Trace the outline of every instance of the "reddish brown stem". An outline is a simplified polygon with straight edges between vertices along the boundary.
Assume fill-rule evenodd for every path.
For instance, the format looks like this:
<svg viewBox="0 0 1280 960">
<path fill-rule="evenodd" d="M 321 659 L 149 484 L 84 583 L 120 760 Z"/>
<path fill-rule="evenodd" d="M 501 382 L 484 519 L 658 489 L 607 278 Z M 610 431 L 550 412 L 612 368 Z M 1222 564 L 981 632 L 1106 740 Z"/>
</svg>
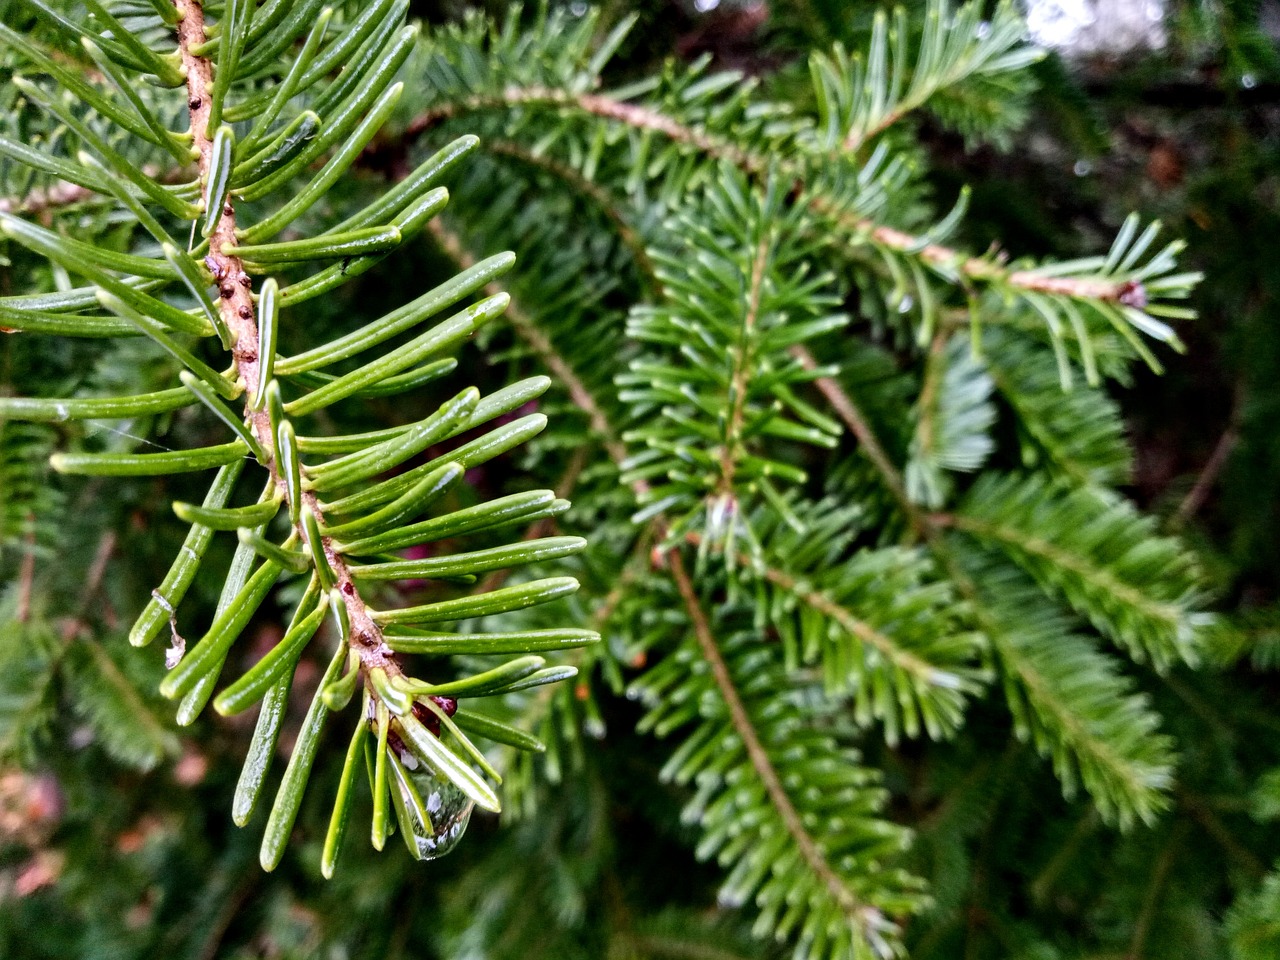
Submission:
<svg viewBox="0 0 1280 960">
<path fill-rule="evenodd" d="M 235 340 L 231 351 L 247 397 L 255 396 L 261 374 L 258 336 L 251 280 L 239 258 L 224 253 L 224 247 L 236 247 L 236 219 L 234 205 L 228 196 L 209 242 L 209 255 L 206 262 L 219 284 L 218 310 Z M 205 41 L 203 10 L 198 0 L 179 0 L 178 42 L 186 79 L 192 137 L 201 179 L 206 183 L 213 155 L 212 131 L 208 129 L 213 81 L 211 60 L 193 53 L 192 48 Z M 314 563 L 327 562 L 333 573 L 338 594 L 345 605 L 351 629 L 350 644 L 360 657 L 361 669 L 366 672 L 378 666 L 393 676 L 402 672 L 394 655 L 383 639 L 382 631 L 370 615 L 344 559 L 331 538 L 322 537 L 323 558 L 316 557 Z M 268 413 L 246 404 L 246 420 L 268 459 L 264 464 L 282 492 L 287 495 L 287 485 L 272 455 L 276 445 Z M 321 504 L 313 492 L 303 491 L 301 508 L 310 510 L 323 524 Z M 305 531 L 299 526 L 299 534 L 305 541 Z"/>
<path fill-rule="evenodd" d="M 821 848 L 808 831 L 800 814 L 792 802 L 769 756 L 741 699 L 679 551 L 674 549 L 669 555 L 669 567 L 691 622 L 697 642 L 727 709 L 732 726 L 740 738 L 749 760 L 801 855 L 846 914 L 860 925 L 865 923 L 867 913 L 875 909 L 861 902 L 830 865 Z"/>
<path fill-rule="evenodd" d="M 676 142 L 686 144 L 714 158 L 727 160 L 748 174 L 758 176 L 771 169 L 769 159 L 746 150 L 731 141 L 684 124 L 656 110 L 619 101 L 603 95 L 570 92 L 537 86 L 524 88 L 511 86 L 497 95 L 479 96 L 440 105 L 424 112 L 406 127 L 404 137 L 410 141 L 439 123 L 470 112 L 528 105 L 540 105 L 569 109 L 608 119 L 637 129 L 655 132 Z M 1140 306 L 1146 299 L 1140 285 L 1128 282 L 1044 276 L 1029 270 L 1011 271 L 995 260 L 967 256 L 957 250 L 937 244 L 924 244 L 917 236 L 847 213 L 824 201 L 822 197 L 809 195 L 806 202 L 818 214 L 831 218 L 851 234 L 866 235 L 883 247 L 917 256 L 925 262 L 958 271 L 972 281 L 999 282 L 1022 290 Z M 796 173 L 796 187 L 803 187 L 802 178 Z"/>
</svg>

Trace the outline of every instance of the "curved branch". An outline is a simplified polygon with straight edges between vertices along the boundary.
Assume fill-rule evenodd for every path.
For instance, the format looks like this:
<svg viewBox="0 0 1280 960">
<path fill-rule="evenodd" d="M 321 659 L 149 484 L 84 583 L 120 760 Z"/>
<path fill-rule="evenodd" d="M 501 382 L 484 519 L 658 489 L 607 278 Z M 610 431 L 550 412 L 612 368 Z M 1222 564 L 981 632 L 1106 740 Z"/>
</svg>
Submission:
<svg viewBox="0 0 1280 960">
<path fill-rule="evenodd" d="M 466 114 L 522 106 L 541 106 L 571 110 L 617 122 L 634 129 L 654 132 L 689 146 L 713 158 L 726 160 L 753 176 L 763 175 L 770 167 L 772 159 L 744 149 L 733 142 L 682 123 L 654 109 L 624 102 L 599 94 L 576 93 L 536 86 L 508 88 L 499 94 L 477 96 L 438 105 L 422 112 L 403 129 L 402 141 L 411 142 L 440 123 Z M 866 236 L 884 248 L 915 257 L 932 266 L 959 273 L 975 282 L 998 283 L 1020 290 L 1111 303 L 1133 303 L 1143 300 L 1141 289 L 1132 282 L 1049 276 L 1030 270 L 1010 270 L 997 260 L 970 256 L 958 250 L 923 240 L 918 236 L 845 212 L 820 195 L 805 195 L 804 200 L 815 213 L 831 218 L 843 229 L 855 235 Z M 46 191 L 37 191 L 23 198 L 0 198 L 0 210 L 32 212 L 91 198 L 92 190 L 60 183 Z M 792 175 L 796 189 L 803 188 L 803 178 L 793 165 L 783 164 L 782 169 Z"/>
<path fill-rule="evenodd" d="M 38 215 L 47 211 L 102 196 L 86 187 L 62 181 L 58 181 L 46 188 L 32 190 L 23 196 L 0 198 L 0 213 L 23 214 L 31 214 Z"/>
<path fill-rule="evenodd" d="M 764 174 L 773 164 L 771 158 L 746 150 L 729 140 L 683 123 L 659 111 L 597 94 L 575 93 L 538 86 L 509 87 L 498 94 L 476 96 L 438 105 L 420 114 L 405 128 L 403 136 L 410 141 L 442 122 L 470 113 L 524 106 L 541 106 L 570 110 L 611 120 L 636 129 L 654 132 L 691 147 L 711 157 L 729 161 L 753 177 Z M 972 281 L 1002 284 L 1025 291 L 1069 296 L 1073 298 L 1118 303 L 1134 300 L 1137 295 L 1132 282 L 1044 276 L 1033 270 L 1010 270 L 996 260 L 969 256 L 961 252 L 839 209 L 822 196 L 806 195 L 803 200 L 818 214 L 834 218 L 841 227 L 856 235 L 865 235 L 883 247 L 919 258 L 932 266 L 958 272 Z M 779 165 L 794 179 L 794 187 L 803 189 L 803 175 L 792 163 Z"/>
<path fill-rule="evenodd" d="M 732 358 L 732 372 L 729 390 L 730 409 L 724 436 L 724 443 L 720 459 L 720 486 L 722 495 L 732 496 L 743 421 L 752 371 L 751 360 L 751 343 L 759 318 L 766 267 L 771 247 L 769 235 L 765 233 L 760 239 L 752 259 L 740 339 Z"/>
<path fill-rule="evenodd" d="M 960 514 L 948 514 L 933 516 L 932 523 L 949 526 L 973 535 L 998 541 L 1015 550 L 1038 557 L 1075 574 L 1095 589 L 1142 610 L 1153 619 L 1160 620 L 1176 629 L 1184 617 L 1176 605 L 1155 600 L 1136 587 L 1118 577 L 1108 569 L 1090 564 L 1077 555 L 1043 538 L 1026 536 L 1024 532 L 996 523 L 981 520 Z"/>
<path fill-rule="evenodd" d="M 605 189 L 570 166 L 536 154 L 519 144 L 511 141 L 488 141 L 485 146 L 494 154 L 508 157 L 554 176 L 593 202 L 613 225 L 619 239 L 632 255 L 637 270 L 654 293 L 661 296 L 662 286 L 642 238 L 622 214 L 613 199 Z"/>
</svg>

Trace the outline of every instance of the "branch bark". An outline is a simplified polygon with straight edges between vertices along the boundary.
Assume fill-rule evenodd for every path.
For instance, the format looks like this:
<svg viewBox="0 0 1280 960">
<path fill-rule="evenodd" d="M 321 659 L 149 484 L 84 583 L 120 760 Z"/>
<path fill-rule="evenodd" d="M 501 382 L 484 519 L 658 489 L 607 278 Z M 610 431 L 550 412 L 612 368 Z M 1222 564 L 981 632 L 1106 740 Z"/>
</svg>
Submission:
<svg viewBox="0 0 1280 960">
<path fill-rule="evenodd" d="M 793 804 L 770 758 L 740 697 L 679 551 L 669 552 L 669 567 L 692 624 L 695 638 L 728 710 L 731 724 L 742 741 L 750 762 L 803 858 L 846 913 L 860 925 L 864 924 L 866 912 L 874 909 L 860 901 L 829 864 L 821 849 L 804 825 L 803 819 Z"/>
<path fill-rule="evenodd" d="M 499 94 L 473 97 L 441 104 L 422 113 L 404 129 L 404 140 L 411 141 L 440 123 L 468 113 L 523 106 L 542 106 L 571 110 L 608 119 L 636 129 L 655 132 L 718 159 L 726 160 L 752 176 L 764 175 L 773 165 L 771 159 L 747 150 L 730 141 L 682 123 L 654 109 L 627 103 L 599 94 L 574 93 L 545 87 L 509 87 Z M 920 237 L 839 210 L 819 196 L 810 196 L 806 200 L 815 213 L 833 218 L 850 233 L 869 236 L 875 243 L 898 252 L 911 254 L 932 265 L 956 271 L 974 282 L 998 282 L 1021 290 L 1115 303 L 1136 303 L 1144 299 L 1140 284 L 1042 275 L 1033 270 L 1012 271 L 995 259 L 972 257 L 943 245 L 923 242 Z M 801 173 L 784 165 L 779 168 L 793 177 L 796 188 L 804 188 Z"/>
<path fill-rule="evenodd" d="M 237 221 L 234 206 L 229 195 L 210 240 L 206 263 L 219 285 L 218 310 L 235 339 L 232 350 L 235 365 L 248 397 L 255 396 L 262 373 L 252 283 L 240 259 L 222 252 L 223 245 L 235 246 Z M 195 54 L 192 49 L 205 41 L 203 8 L 197 0 L 183 0 L 178 4 L 180 19 L 176 27 L 182 62 L 187 72 L 187 92 L 192 136 L 201 180 L 207 184 L 213 153 L 212 131 L 208 129 L 214 68 L 209 58 Z M 402 672 L 396 657 L 384 641 L 381 629 L 371 617 L 342 555 L 330 537 L 321 537 L 324 557 L 315 557 L 314 563 L 328 562 L 350 623 L 350 645 L 360 656 L 360 667 L 368 684 L 368 671 L 380 667 L 392 677 Z M 274 457 L 275 442 L 268 413 L 246 403 L 245 418 L 268 458 L 263 465 L 287 498 L 287 486 Z M 323 524 L 323 514 L 318 497 L 311 491 L 302 491 L 302 504 Z M 306 542 L 306 530 L 299 524 L 299 536 Z"/>
</svg>

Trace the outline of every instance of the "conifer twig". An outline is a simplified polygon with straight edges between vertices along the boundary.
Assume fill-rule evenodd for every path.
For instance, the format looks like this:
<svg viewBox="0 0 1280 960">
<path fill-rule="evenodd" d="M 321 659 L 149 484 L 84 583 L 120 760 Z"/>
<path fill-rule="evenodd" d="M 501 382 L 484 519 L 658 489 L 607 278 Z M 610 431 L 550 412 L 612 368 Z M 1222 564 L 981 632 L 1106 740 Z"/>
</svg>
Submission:
<svg viewBox="0 0 1280 960">
<path fill-rule="evenodd" d="M 33 189 L 21 196 L 0 197 L 0 213 L 33 215 L 38 216 L 60 208 L 97 199 L 109 200 L 111 195 L 103 195 L 90 188 L 58 179 L 47 187 Z M 190 167 L 173 167 L 168 170 L 149 164 L 143 166 L 142 173 L 162 183 L 177 183 L 192 171 Z"/>
<path fill-rule="evenodd" d="M 1243 390 L 1237 390 L 1227 425 L 1198 475 L 1192 487 L 1175 512 L 1173 518 L 1173 526 L 1178 527 L 1185 525 L 1204 505 L 1240 439 L 1240 431 L 1244 405 Z"/>
<path fill-rule="evenodd" d="M 742 428 L 751 371 L 751 358 L 749 354 L 749 344 L 757 323 L 761 304 L 766 264 L 770 250 L 770 240 L 767 234 L 761 237 L 753 256 L 741 333 L 732 361 L 733 368 L 729 390 L 731 402 L 720 461 L 720 493 L 725 496 L 731 496 L 735 471 L 738 440 Z"/>
<path fill-rule="evenodd" d="M 101 196 L 89 188 L 63 181 L 59 181 L 46 188 L 37 188 L 20 197 L 0 197 L 0 213 L 29 214 L 40 214 L 49 210 L 92 199 Z"/>
<path fill-rule="evenodd" d="M 688 145 L 714 158 L 726 160 L 752 176 L 761 176 L 771 168 L 770 159 L 744 149 L 730 141 L 685 124 L 657 110 L 620 101 L 601 94 L 577 93 L 539 86 L 509 87 L 499 94 L 477 96 L 440 104 L 423 112 L 406 126 L 403 137 L 410 142 L 437 124 L 468 113 L 519 106 L 538 105 L 569 109 L 625 124 L 636 129 L 658 133 L 674 141 Z M 1143 298 L 1140 287 L 1129 281 L 1114 281 L 1042 275 L 1033 270 L 1010 270 L 996 260 L 971 256 L 940 244 L 929 243 L 907 232 L 838 210 L 822 197 L 809 195 L 805 199 L 816 213 L 833 217 L 850 233 L 867 235 L 875 242 L 890 249 L 915 256 L 932 265 L 956 270 L 974 282 L 999 282 L 1025 291 L 1060 295 L 1103 302 L 1126 303 Z M 782 170 L 792 174 L 797 187 L 804 187 L 798 171 L 789 171 L 784 163 Z"/>
<path fill-rule="evenodd" d="M 859 443 L 863 451 L 878 471 L 887 489 L 902 508 L 913 528 L 918 532 L 928 535 L 928 519 L 908 496 L 900 473 L 891 461 L 867 420 L 848 394 L 835 380 L 829 377 L 820 377 L 815 380 L 815 385 Z M 816 370 L 818 363 L 810 351 L 801 344 L 791 347 L 791 354 L 808 370 Z"/>
<path fill-rule="evenodd" d="M 770 168 L 767 160 L 730 142 L 684 124 L 650 108 L 630 104 L 597 94 L 574 93 L 542 87 L 512 87 L 495 96 L 478 96 L 439 105 L 421 113 L 403 130 L 402 139 L 408 144 L 439 123 L 470 112 L 526 105 L 565 107 L 663 135 L 676 142 L 687 144 L 714 158 L 728 160 L 750 175 L 760 176 Z M 1004 284 L 1021 290 L 1103 302 L 1127 304 L 1145 299 L 1140 286 L 1130 281 L 1115 281 L 1043 275 L 1033 270 L 1009 270 L 996 259 L 969 256 L 953 248 L 925 241 L 907 232 L 841 211 L 819 196 L 807 196 L 807 202 L 816 213 L 833 218 L 850 233 L 866 235 L 881 246 L 917 257 L 931 265 L 956 270 L 973 281 Z M 37 212 L 92 198 L 96 194 L 87 188 L 60 183 L 44 191 L 35 191 L 22 198 L 0 198 L 0 212 Z M 490 145 L 494 151 L 535 163 L 563 177 L 566 171 L 555 169 L 560 166 L 509 144 Z M 634 246 L 623 234 L 624 244 Z M 803 186 L 798 176 L 795 186 Z"/>
<path fill-rule="evenodd" d="M 107 567 L 115 551 L 117 544 L 117 536 L 114 530 L 108 530 L 101 538 L 90 565 L 85 574 L 82 589 L 80 594 L 81 602 L 76 612 L 61 622 L 61 638 L 65 646 L 87 629 L 87 614 L 104 580 Z"/>
<path fill-rule="evenodd" d="M 557 499 L 569 500 L 580 476 L 587 464 L 587 446 L 578 446 L 554 491 Z M 556 529 L 556 517 L 543 517 L 528 526 L 521 537 L 522 541 L 534 540 L 547 535 Z M 491 572 L 481 581 L 477 593 L 487 593 L 502 586 L 511 574 L 512 568 L 505 567 Z"/>
<path fill-rule="evenodd" d="M 833 870 L 790 799 L 758 735 L 737 690 L 678 548 L 664 553 L 664 559 L 688 613 L 695 638 L 729 712 L 732 725 L 741 739 L 750 761 L 800 853 L 846 913 L 861 925 L 873 907 L 862 903 Z M 595 430 L 602 436 L 606 450 L 617 465 L 625 459 L 626 452 L 594 397 L 537 326 L 517 311 L 513 328 L 564 383 L 577 404 L 587 413 Z M 473 259 L 456 236 L 434 220 L 430 226 L 445 251 L 464 267 Z M 857 636 L 868 641 L 871 633 L 888 648 L 877 647 L 897 663 L 906 658 L 921 663 L 892 645 L 860 620 L 850 627 Z M 603 623 L 622 594 L 621 585 L 608 596 L 597 614 L 597 622 Z M 667 539 L 666 518 L 660 513 L 649 524 L 659 542 Z M 759 304 L 760 280 L 753 272 L 749 310 L 754 313 Z M 632 485 L 638 496 L 648 488 L 644 480 Z M 780 585 L 786 587 L 785 575 L 772 571 Z M 758 257 L 762 260 L 766 248 L 763 242 Z M 832 613 L 829 604 L 823 611 Z"/>
<path fill-rule="evenodd" d="M 19 623 L 24 623 L 29 619 L 34 584 L 35 564 L 35 516 L 30 510 L 25 517 L 29 526 L 24 541 L 25 549 L 20 567 L 18 599 L 15 620 Z"/>
<path fill-rule="evenodd" d="M 237 246 L 235 208 L 229 196 L 209 240 L 207 264 L 219 286 L 218 310 L 234 338 L 232 353 L 248 399 L 256 394 L 262 372 L 251 280 L 238 257 L 223 253 L 223 246 Z M 198 157 L 199 175 L 207 181 L 213 157 L 213 138 L 208 126 L 211 104 L 213 64 L 209 58 L 192 52 L 205 41 L 203 10 L 198 0 L 180 0 L 177 30 L 181 59 L 185 68 L 193 147 Z M 350 624 L 350 647 L 359 654 L 361 671 L 367 671 L 380 667 L 393 677 L 402 672 L 397 657 L 384 642 L 381 629 L 370 616 L 343 556 L 338 552 L 331 537 L 321 537 L 324 557 L 315 556 L 314 563 L 328 563 Z M 279 489 L 287 496 L 287 484 L 272 452 L 276 447 L 268 411 L 255 409 L 246 401 L 246 419 L 267 457 L 266 467 Z M 302 509 L 309 509 L 322 525 L 323 515 L 318 497 L 313 491 L 301 491 Z M 299 522 L 298 533 L 305 541 L 306 531 Z"/>
<path fill-rule="evenodd" d="M 674 550 L 669 553 L 668 565 L 691 621 L 695 638 L 728 710 L 731 723 L 741 740 L 750 762 L 803 858 L 849 917 L 860 926 L 865 925 L 865 914 L 875 908 L 861 902 L 836 873 L 809 832 L 788 794 L 754 726 L 740 697 L 679 551 Z"/>
<path fill-rule="evenodd" d="M 1181 821 L 1176 824 L 1167 840 L 1150 878 L 1141 911 L 1136 921 L 1126 957 L 1130 960 L 1139 960 L 1146 954 L 1146 942 L 1149 935 L 1172 868 L 1187 834 L 1187 821 Z"/>
<path fill-rule="evenodd" d="M 614 227 L 619 239 L 631 255 L 637 269 L 647 286 L 657 295 L 661 294 L 662 286 L 642 238 L 628 221 L 605 189 L 570 166 L 533 152 L 522 145 L 511 141 L 498 140 L 486 142 L 486 148 L 496 155 L 509 157 L 536 169 L 544 171 L 562 181 L 594 203 Z"/>
</svg>

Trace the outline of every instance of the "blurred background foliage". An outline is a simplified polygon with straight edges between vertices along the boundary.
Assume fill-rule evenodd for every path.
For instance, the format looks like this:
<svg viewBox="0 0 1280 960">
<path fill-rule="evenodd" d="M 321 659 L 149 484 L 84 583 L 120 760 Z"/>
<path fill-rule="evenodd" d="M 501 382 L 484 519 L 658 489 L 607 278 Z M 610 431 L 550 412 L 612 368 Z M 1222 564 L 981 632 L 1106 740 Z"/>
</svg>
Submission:
<svg viewBox="0 0 1280 960">
<path fill-rule="evenodd" d="M 919 831 L 910 866 L 930 882 L 936 903 L 906 930 L 913 958 L 1260 958 L 1280 956 L 1280 882 L 1267 876 L 1280 854 L 1280 714 L 1273 670 L 1280 662 L 1280 339 L 1274 247 L 1280 235 L 1280 5 L 1271 0 L 1171 0 L 1153 50 L 1065 48 L 1033 68 L 1040 87 L 1027 123 L 1001 147 L 975 148 L 928 120 L 918 126 L 939 198 L 974 188 L 962 238 L 975 251 L 995 241 L 1023 253 L 1068 258 L 1103 250 L 1130 209 L 1161 220 L 1190 243 L 1183 263 L 1206 274 L 1194 298 L 1201 319 L 1179 329 L 1190 349 L 1159 377 L 1140 371 L 1120 397 L 1137 457 L 1130 493 L 1207 556 L 1223 610 L 1242 627 L 1220 645 L 1217 669 L 1143 681 L 1183 753 L 1171 809 L 1152 826 L 1117 834 L 1083 801 L 1064 801 L 1050 771 L 994 708 L 976 703 L 959 738 L 942 744 L 912 741 L 869 758 L 889 771 L 893 816 Z M 674 816 L 684 792 L 658 779 L 666 749 L 634 732 L 641 708 L 622 697 L 580 698 L 594 713 L 573 726 L 589 739 L 555 746 L 501 821 L 476 817 L 465 845 L 430 868 L 353 845 L 336 880 L 320 881 L 307 850 L 270 875 L 256 869 L 256 834 L 233 828 L 227 813 L 249 721 L 208 718 L 180 733 L 139 691 L 155 690 L 160 663 L 120 652 L 121 624 L 166 568 L 182 533 L 159 505 L 184 494 L 181 481 L 62 485 L 20 466 L 46 460 L 60 427 L 4 425 L 0 459 L 0 618 L 11 625 L 0 652 L 0 746 L 11 761 L 0 770 L 0 955 L 9 958 L 451 958 L 457 960 L 688 958 L 702 960 L 783 956 L 785 949 L 751 939 L 748 919 L 715 899 L 718 871 L 693 859 L 697 831 Z M 632 12 L 640 19 L 611 68 L 617 81 L 653 73 L 665 58 L 708 56 L 784 92 L 799 89 L 809 48 L 865 45 L 875 5 L 837 0 L 573 0 L 571 13 L 599 9 L 606 24 Z M 0 385 L 64 383 L 66 392 L 93 382 L 149 390 L 146 347 L 97 348 L 14 337 L 0 342 Z M 374 301 L 404 299 L 386 288 L 398 275 L 416 292 L 425 273 L 451 271 L 445 252 L 426 242 L 315 310 L 316 329 Z M 31 575 L 61 632 L 14 633 Z M 468 3 L 415 0 L 412 15 L 435 24 L 461 18 Z M 304 807 L 302 833 L 317 845 L 325 809 L 321 786 Z M 371 184 L 401 161 L 392 150 L 367 157 Z M 324 750 L 317 783 L 336 779 L 342 751 Z M 598 252 L 602 275 L 626 269 L 607 244 Z M 109 737 L 110 716 L 129 717 L 137 736 Z M 492 188 L 482 166 L 458 193 Z M 527 257 L 516 274 L 539 275 Z"/>
</svg>

